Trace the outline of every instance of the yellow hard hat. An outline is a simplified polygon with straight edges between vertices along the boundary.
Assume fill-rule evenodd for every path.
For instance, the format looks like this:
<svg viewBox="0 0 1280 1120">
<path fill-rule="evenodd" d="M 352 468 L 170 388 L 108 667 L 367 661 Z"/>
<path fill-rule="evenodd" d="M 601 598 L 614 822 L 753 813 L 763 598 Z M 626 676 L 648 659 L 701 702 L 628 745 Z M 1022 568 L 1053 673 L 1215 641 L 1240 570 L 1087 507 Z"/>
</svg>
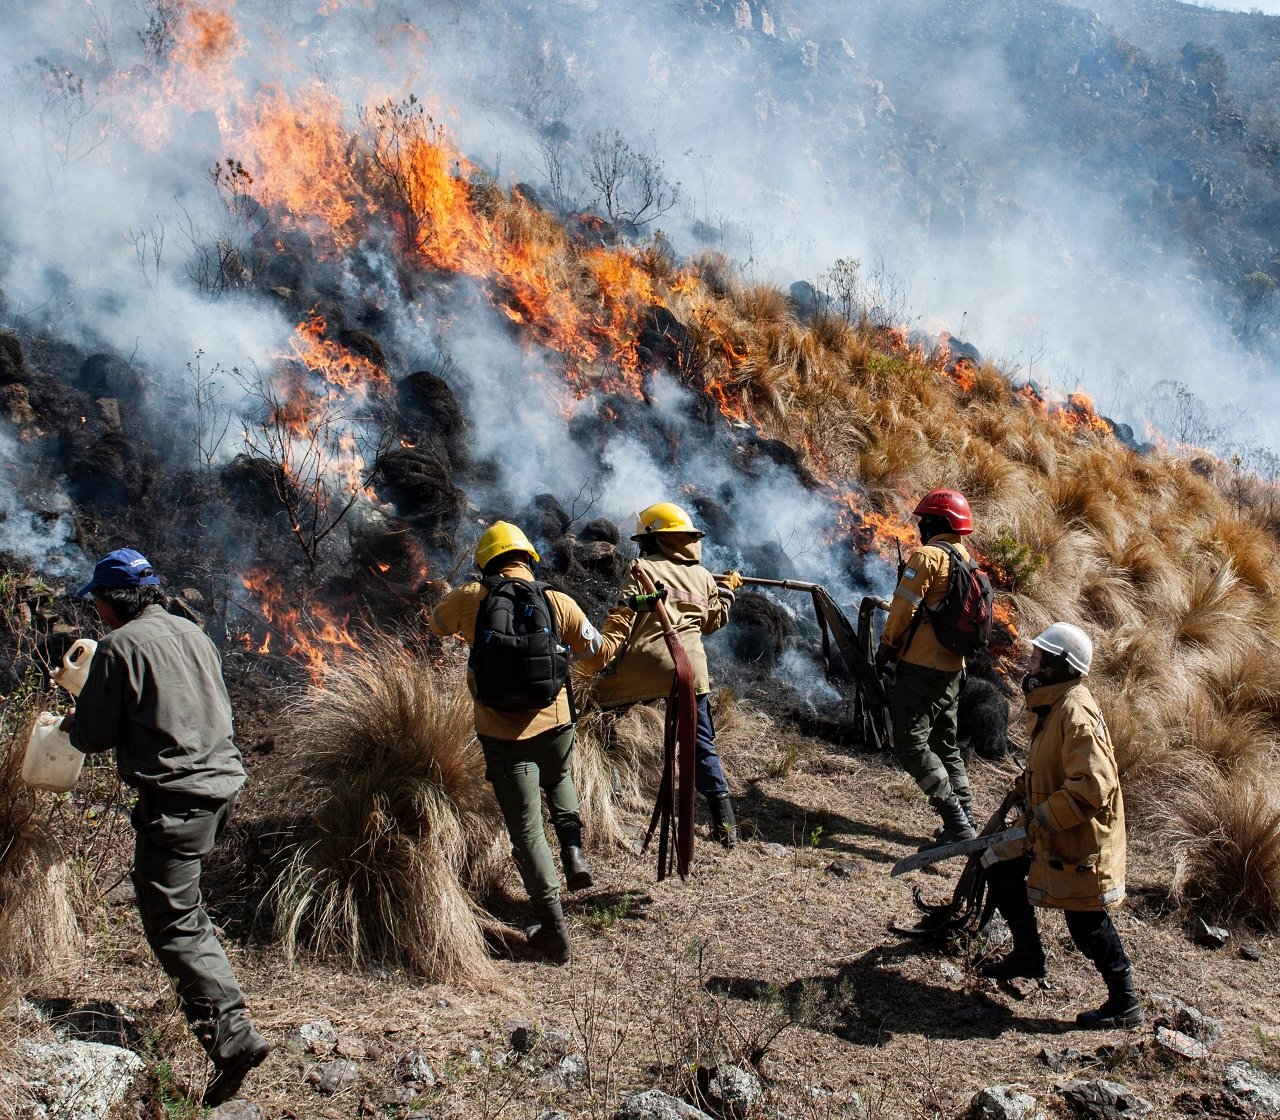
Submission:
<svg viewBox="0 0 1280 1120">
<path fill-rule="evenodd" d="M 511 523 L 498 520 L 481 535 L 476 547 L 475 562 L 479 568 L 484 569 L 491 560 L 507 552 L 520 551 L 529 554 L 535 562 L 541 561 L 539 554 L 519 527 Z"/>
<path fill-rule="evenodd" d="M 638 513 L 636 519 L 636 532 L 630 539 L 637 540 L 649 533 L 686 533 L 701 537 L 705 535 L 695 527 L 691 519 L 684 509 L 671 502 L 660 502 L 647 507 Z"/>
</svg>

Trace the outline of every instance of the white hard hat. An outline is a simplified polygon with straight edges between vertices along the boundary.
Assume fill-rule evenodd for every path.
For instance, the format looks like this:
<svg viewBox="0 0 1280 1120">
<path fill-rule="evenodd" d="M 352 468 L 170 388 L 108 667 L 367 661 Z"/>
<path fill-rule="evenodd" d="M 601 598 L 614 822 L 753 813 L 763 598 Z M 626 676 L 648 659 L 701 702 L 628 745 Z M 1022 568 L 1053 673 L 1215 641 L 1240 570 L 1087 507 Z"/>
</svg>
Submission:
<svg viewBox="0 0 1280 1120">
<path fill-rule="evenodd" d="M 1081 629 L 1069 623 L 1055 622 L 1032 640 L 1032 645 L 1048 653 L 1064 657 L 1068 664 L 1083 676 L 1089 673 L 1093 652 L 1092 641 Z"/>
</svg>

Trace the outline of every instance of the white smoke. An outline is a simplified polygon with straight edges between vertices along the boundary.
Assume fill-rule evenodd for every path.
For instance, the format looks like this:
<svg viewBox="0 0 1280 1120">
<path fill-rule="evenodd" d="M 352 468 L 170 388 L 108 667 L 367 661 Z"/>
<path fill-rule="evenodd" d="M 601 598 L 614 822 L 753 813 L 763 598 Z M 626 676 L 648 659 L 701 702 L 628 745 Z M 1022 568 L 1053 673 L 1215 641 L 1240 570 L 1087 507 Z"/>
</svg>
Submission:
<svg viewBox="0 0 1280 1120">
<path fill-rule="evenodd" d="M 837 258 L 882 259 L 903 278 L 902 312 L 962 335 L 1021 373 L 1066 389 L 1085 387 L 1117 418 L 1140 422 L 1152 383 L 1180 379 L 1212 402 L 1248 401 L 1261 437 L 1275 442 L 1276 379 L 1241 350 L 1194 282 L 1185 255 L 1135 241 L 1116 203 L 1070 167 L 1024 167 L 1012 145 L 1029 122 L 997 53 L 976 46 L 963 72 L 921 66 L 895 79 L 914 83 L 920 122 L 900 117 L 875 67 L 898 24 L 845 4 L 815 4 L 775 13 L 747 2 L 714 16 L 711 6 L 667 2 L 558 3 L 517 10 L 491 3 L 431 5 L 408 21 L 388 6 L 262 0 L 209 6 L 237 22 L 238 40 L 199 81 L 210 106 L 176 109 L 158 89 L 166 67 L 147 20 L 178 8 L 160 1 L 55 2 L 8 9 L 0 52 L 0 121 L 10 152 L 0 163 L 0 274 L 5 326 L 48 327 L 68 341 L 128 355 L 174 391 L 196 354 L 235 391 L 228 369 L 269 369 L 293 330 L 274 299 L 201 290 L 200 249 L 248 237 L 209 176 L 214 163 L 237 156 L 234 107 L 277 85 L 290 91 L 321 82 L 354 118 L 358 108 L 415 93 L 469 153 L 507 184 L 522 179 L 547 192 L 549 171 L 560 168 L 565 196 L 586 203 L 594 196 L 582 166 L 593 133 L 615 128 L 680 183 L 681 203 L 654 222 L 682 252 L 715 234 L 749 278 L 815 278 Z M 844 560 L 829 547 L 831 509 L 782 469 L 768 466 L 747 484 L 718 448 L 691 437 L 673 464 L 656 461 L 641 439 L 613 432 L 602 446 L 578 447 L 568 436 L 568 416 L 591 413 L 600 402 L 567 398 L 556 357 L 531 346 L 477 298 L 459 309 L 456 295 L 402 306 L 393 262 L 369 245 L 346 285 L 386 311 L 393 376 L 447 360 L 467 412 L 476 455 L 500 464 L 499 488 L 515 502 L 547 491 L 621 523 L 637 508 L 692 487 L 700 495 L 733 494 L 732 513 L 745 539 L 776 544 L 803 578 L 840 581 Z M 937 234 L 937 218 L 892 192 L 912 179 L 888 133 L 917 127 L 935 138 L 937 161 L 978 154 L 1002 170 L 1004 199 L 938 199 L 963 219 L 960 236 Z M 688 391 L 658 376 L 651 383 L 655 421 L 677 426 Z M 841 97 L 840 132 L 825 136 L 803 116 L 804 90 L 819 100 Z M 907 22 L 926 9 L 916 0 L 893 8 Z M 713 560 L 730 567 L 738 558 L 727 549 Z"/>
<path fill-rule="evenodd" d="M 75 543 L 74 506 L 55 480 L 44 480 L 39 489 L 33 492 L 21 468 L 23 457 L 21 448 L 11 436 L 0 430 L 0 552 L 44 575 L 63 578 L 85 569 L 88 562 L 82 551 Z"/>
</svg>

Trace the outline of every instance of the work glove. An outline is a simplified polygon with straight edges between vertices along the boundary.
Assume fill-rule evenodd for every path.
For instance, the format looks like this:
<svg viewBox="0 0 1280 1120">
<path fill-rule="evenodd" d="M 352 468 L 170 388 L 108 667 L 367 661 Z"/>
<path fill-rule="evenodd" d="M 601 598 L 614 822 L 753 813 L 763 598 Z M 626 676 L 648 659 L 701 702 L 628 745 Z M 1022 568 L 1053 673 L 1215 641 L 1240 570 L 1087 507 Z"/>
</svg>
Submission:
<svg viewBox="0 0 1280 1120">
<path fill-rule="evenodd" d="M 655 581 L 655 590 L 651 593 L 641 593 L 625 596 L 622 601 L 626 607 L 638 614 L 649 613 L 653 611 L 657 603 L 665 601 L 668 595 L 668 588 L 660 581 Z"/>
<path fill-rule="evenodd" d="M 875 668 L 878 674 L 883 675 L 892 668 L 891 663 L 893 659 L 894 652 L 892 648 L 882 644 L 877 649 L 874 659 Z"/>
<path fill-rule="evenodd" d="M 740 572 L 734 570 L 726 573 L 714 575 L 715 580 L 719 586 L 731 592 L 736 592 L 743 584 L 743 578 Z"/>
<path fill-rule="evenodd" d="M 1020 840 L 1007 841 L 990 846 L 984 851 L 981 862 L 984 867 L 989 867 L 998 862 L 1002 862 L 1020 857 L 1032 849 L 1031 830 L 1028 814 L 1023 813 L 1009 827 L 1023 826 L 1028 828 L 1028 836 Z"/>
</svg>

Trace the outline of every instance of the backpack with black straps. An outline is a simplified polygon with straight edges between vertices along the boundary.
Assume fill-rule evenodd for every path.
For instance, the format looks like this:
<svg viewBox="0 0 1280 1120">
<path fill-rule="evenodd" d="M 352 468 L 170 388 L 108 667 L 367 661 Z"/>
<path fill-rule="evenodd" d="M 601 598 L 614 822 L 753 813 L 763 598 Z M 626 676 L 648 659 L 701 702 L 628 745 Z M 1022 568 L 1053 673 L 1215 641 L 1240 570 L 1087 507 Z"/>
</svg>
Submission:
<svg viewBox="0 0 1280 1120">
<path fill-rule="evenodd" d="M 474 678 L 476 699 L 485 706 L 504 711 L 519 712 L 535 711 L 550 705 L 565 687 L 569 677 L 570 650 L 561 644 L 555 614 L 547 600 L 545 583 L 510 577 L 496 577 L 481 581 L 487 592 L 478 609 L 475 634 L 468 662 Z"/>
<path fill-rule="evenodd" d="M 994 594 L 988 577 L 974 561 L 965 559 L 952 544 L 940 541 L 935 544 L 946 551 L 950 560 L 947 593 L 935 607 L 923 609 L 921 613 L 927 613 L 939 643 L 954 654 L 969 656 L 987 647 L 992 637 Z"/>
</svg>

